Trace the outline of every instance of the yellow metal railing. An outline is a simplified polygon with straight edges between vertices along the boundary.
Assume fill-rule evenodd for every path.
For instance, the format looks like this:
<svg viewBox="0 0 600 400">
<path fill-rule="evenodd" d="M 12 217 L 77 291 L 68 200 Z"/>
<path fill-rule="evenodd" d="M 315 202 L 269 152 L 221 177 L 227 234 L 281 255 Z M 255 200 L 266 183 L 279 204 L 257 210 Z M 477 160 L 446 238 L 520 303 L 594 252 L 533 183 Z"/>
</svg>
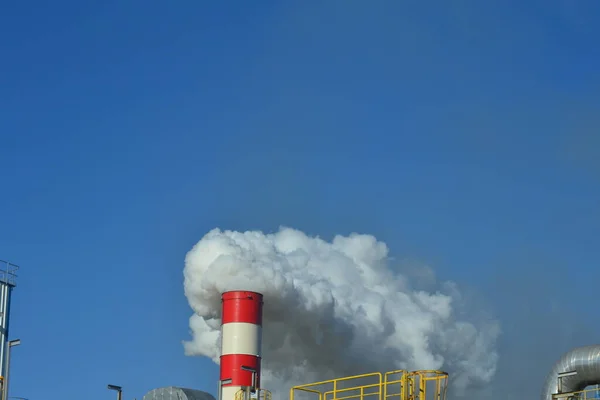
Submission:
<svg viewBox="0 0 600 400">
<path fill-rule="evenodd" d="M 295 386 L 290 389 L 290 400 L 294 400 L 296 392 L 303 392 L 318 396 L 318 400 L 339 400 L 360 399 L 369 398 L 369 400 L 381 400 L 381 389 L 384 376 L 380 373 L 371 373 L 345 377 L 323 381 Z M 351 384 L 356 381 L 365 382 L 361 385 Z"/>
<path fill-rule="evenodd" d="M 243 389 L 238 390 L 235 395 L 235 400 L 272 400 L 272 395 L 270 391 L 265 389 L 257 389 L 253 392 L 248 391 Z"/>
<path fill-rule="evenodd" d="M 308 400 L 445 400 L 448 374 L 441 371 L 417 371 L 409 372 L 402 370 L 388 372 L 384 374 L 374 373 L 351 376 L 295 386 L 290 389 L 290 400 L 306 400 L 297 398 L 297 394 L 307 394 L 312 398 Z"/>
<path fill-rule="evenodd" d="M 580 391 L 564 393 L 556 394 L 552 396 L 554 400 L 596 400 L 600 399 L 600 389 L 593 387 L 595 388 L 585 389 Z"/>
<path fill-rule="evenodd" d="M 430 370 L 423 370 L 410 372 L 406 375 L 407 389 L 407 393 L 404 400 L 445 400 L 448 381 L 448 374 L 442 371 Z"/>
</svg>

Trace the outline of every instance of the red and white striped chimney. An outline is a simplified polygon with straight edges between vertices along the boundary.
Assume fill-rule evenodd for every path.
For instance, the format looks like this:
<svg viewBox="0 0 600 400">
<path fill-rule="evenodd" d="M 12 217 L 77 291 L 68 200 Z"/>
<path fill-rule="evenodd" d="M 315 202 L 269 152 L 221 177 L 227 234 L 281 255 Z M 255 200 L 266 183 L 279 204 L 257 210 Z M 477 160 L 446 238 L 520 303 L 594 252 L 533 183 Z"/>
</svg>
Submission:
<svg viewBox="0 0 600 400">
<path fill-rule="evenodd" d="M 230 291 L 222 294 L 222 318 L 220 372 L 220 400 L 234 400 L 236 393 L 241 389 L 248 387 L 260 388 L 261 347 L 262 331 L 262 316 L 263 294 L 249 291 Z"/>
</svg>

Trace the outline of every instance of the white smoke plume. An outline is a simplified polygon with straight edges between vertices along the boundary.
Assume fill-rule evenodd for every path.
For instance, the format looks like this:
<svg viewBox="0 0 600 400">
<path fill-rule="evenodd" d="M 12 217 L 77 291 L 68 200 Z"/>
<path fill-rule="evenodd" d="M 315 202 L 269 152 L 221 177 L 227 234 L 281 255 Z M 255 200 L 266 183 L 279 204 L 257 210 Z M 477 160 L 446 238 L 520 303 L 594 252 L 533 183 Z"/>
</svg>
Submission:
<svg viewBox="0 0 600 400">
<path fill-rule="evenodd" d="M 448 282 L 437 285 L 438 289 L 434 292 L 412 289 L 410 278 L 392 270 L 387 246 L 370 235 L 337 236 L 329 242 L 290 228 L 283 228 L 272 235 L 256 231 L 243 232 L 212 230 L 191 249 L 185 259 L 185 294 L 195 314 L 190 318 L 192 340 L 184 343 L 185 354 L 210 357 L 215 363 L 219 363 L 220 343 L 220 293 L 230 290 L 253 290 L 264 294 L 262 386 L 273 390 L 286 389 L 293 385 L 359 373 L 402 369 L 441 369 L 450 372 L 451 389 L 457 394 L 490 381 L 495 373 L 498 360 L 496 345 L 499 329 L 497 321 L 480 318 L 465 308 L 464 301 L 455 284 Z M 427 269 L 429 279 L 435 279 Z"/>
</svg>

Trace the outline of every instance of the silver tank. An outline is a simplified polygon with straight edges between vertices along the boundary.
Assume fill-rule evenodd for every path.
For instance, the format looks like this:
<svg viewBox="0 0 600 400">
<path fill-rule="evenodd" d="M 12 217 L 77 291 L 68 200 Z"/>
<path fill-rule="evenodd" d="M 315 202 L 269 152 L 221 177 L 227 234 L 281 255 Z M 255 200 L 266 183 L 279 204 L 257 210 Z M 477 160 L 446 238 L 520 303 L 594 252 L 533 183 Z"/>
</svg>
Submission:
<svg viewBox="0 0 600 400">
<path fill-rule="evenodd" d="M 575 375 L 563 377 L 561 382 L 562 388 L 561 393 L 583 390 L 587 386 L 595 384 L 600 384 L 600 345 L 591 345 L 582 347 L 575 348 L 564 354 L 554 365 L 551 371 L 548 375 L 541 394 L 541 400 L 552 400 L 552 395 L 558 392 L 558 374 L 561 373 L 576 371 Z"/>
<path fill-rule="evenodd" d="M 142 400 L 215 400 L 215 398 L 210 394 L 206 392 L 198 390 L 176 387 L 171 386 L 169 387 L 165 387 L 154 389 L 149 392 L 143 396 Z"/>
</svg>

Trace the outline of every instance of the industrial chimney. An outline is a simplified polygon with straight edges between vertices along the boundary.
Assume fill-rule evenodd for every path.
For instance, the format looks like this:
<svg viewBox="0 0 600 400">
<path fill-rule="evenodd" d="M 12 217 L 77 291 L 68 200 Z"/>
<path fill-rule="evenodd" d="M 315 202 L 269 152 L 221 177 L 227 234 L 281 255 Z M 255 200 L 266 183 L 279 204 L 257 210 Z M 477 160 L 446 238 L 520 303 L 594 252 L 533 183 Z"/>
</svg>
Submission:
<svg viewBox="0 0 600 400">
<path fill-rule="evenodd" d="M 242 400 L 247 397 L 236 398 L 236 394 L 241 391 L 248 394 L 254 392 L 260 385 L 261 350 L 262 328 L 262 317 L 263 295 L 259 293 L 248 291 L 230 291 L 222 294 L 222 314 L 219 400 Z"/>
</svg>

